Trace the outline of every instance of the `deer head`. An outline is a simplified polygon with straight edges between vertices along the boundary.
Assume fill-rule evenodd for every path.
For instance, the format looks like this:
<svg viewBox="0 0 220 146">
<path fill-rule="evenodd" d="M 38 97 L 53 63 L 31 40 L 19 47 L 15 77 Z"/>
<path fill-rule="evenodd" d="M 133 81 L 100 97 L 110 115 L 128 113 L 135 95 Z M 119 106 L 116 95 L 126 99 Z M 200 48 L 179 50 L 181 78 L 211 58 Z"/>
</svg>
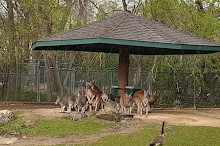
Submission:
<svg viewBox="0 0 220 146">
<path fill-rule="evenodd" d="M 109 98 L 107 94 L 105 93 L 104 92 L 101 96 L 102 101 L 105 102 L 109 101 Z"/>
<path fill-rule="evenodd" d="M 91 89 L 93 85 L 91 81 L 87 81 L 86 84 L 86 89 Z"/>
<path fill-rule="evenodd" d="M 156 90 L 152 95 L 148 95 L 148 101 L 149 103 L 153 103 L 155 100 Z"/>
<path fill-rule="evenodd" d="M 57 99 L 55 102 L 55 104 L 61 103 L 60 102 L 60 98 L 58 94 Z"/>
</svg>

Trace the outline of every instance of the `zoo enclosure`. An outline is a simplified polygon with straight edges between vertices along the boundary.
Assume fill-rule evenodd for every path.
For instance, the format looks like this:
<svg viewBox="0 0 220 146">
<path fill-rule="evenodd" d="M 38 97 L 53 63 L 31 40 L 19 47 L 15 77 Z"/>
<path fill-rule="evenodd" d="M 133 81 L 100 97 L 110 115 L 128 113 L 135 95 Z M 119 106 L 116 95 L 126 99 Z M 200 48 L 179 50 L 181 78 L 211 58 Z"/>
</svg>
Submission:
<svg viewBox="0 0 220 146">
<path fill-rule="evenodd" d="M 157 72 L 154 78 L 153 85 L 152 83 L 153 91 L 157 91 L 156 98 L 156 107 L 173 107 L 177 106 L 184 107 L 220 107 L 220 72 L 192 73 L 185 72 L 181 71 L 182 72 Z M 27 74 L 5 73 L 0 73 L 0 101 L 27 101 L 44 102 L 48 101 L 47 94 L 47 89 L 50 84 L 46 84 L 46 72 L 49 70 L 42 67 L 35 63 L 30 65 L 27 69 Z M 118 70 L 83 70 L 75 68 L 71 70 L 63 69 L 59 69 L 59 74 L 62 79 L 68 70 L 70 72 L 70 76 L 68 79 L 67 85 L 69 94 L 73 95 L 77 93 L 79 81 L 80 79 L 85 80 L 92 80 L 94 79 L 98 87 L 102 90 L 102 87 L 109 87 L 109 92 L 114 93 L 112 86 L 117 86 L 118 76 Z M 135 71 L 130 70 L 129 75 L 129 86 L 133 86 L 137 89 L 147 89 L 149 80 L 149 72 L 140 72 L 140 79 L 139 83 L 134 86 L 134 79 Z M 52 102 L 56 100 L 56 93 L 52 100 Z"/>
</svg>

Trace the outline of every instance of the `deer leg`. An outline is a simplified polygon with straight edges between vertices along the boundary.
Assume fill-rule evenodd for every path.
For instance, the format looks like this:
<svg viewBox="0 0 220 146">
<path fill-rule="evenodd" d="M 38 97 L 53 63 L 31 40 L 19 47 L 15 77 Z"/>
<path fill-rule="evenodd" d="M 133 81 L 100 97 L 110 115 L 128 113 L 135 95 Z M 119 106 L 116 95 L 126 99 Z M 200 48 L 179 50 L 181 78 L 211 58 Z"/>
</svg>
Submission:
<svg viewBox="0 0 220 146">
<path fill-rule="evenodd" d="M 146 109 L 146 115 L 147 117 L 149 110 L 150 112 L 150 104 L 148 102 Z"/>
<path fill-rule="evenodd" d="M 87 111 L 89 104 L 87 100 L 85 107 L 85 108 Z"/>
<path fill-rule="evenodd" d="M 140 103 L 138 103 L 137 106 L 138 106 L 137 113 L 140 113 Z"/>
<path fill-rule="evenodd" d="M 136 103 L 132 103 L 132 105 L 130 107 L 130 115 L 132 112 L 133 107 L 134 109 L 135 104 Z"/>
<path fill-rule="evenodd" d="M 123 115 L 124 111 L 124 107 L 121 106 L 121 112 Z"/>
<path fill-rule="evenodd" d="M 140 113 L 142 117 L 142 108 L 141 106 L 141 110 L 140 108 L 141 112 Z"/>
<path fill-rule="evenodd" d="M 65 106 L 61 106 L 61 113 L 64 113 Z"/>
<path fill-rule="evenodd" d="M 147 117 L 148 113 L 149 108 L 147 106 L 146 108 L 146 115 Z"/>
<path fill-rule="evenodd" d="M 91 113 L 92 111 L 92 105 L 90 103 L 89 107 Z"/>
<path fill-rule="evenodd" d="M 80 111 L 80 107 L 78 105 L 77 110 L 78 114 Z"/>
<path fill-rule="evenodd" d="M 150 114 L 151 112 L 151 106 L 149 102 L 148 104 L 148 110 Z"/>
<path fill-rule="evenodd" d="M 81 111 L 81 113 L 85 113 L 85 107 L 83 107 Z"/>
<path fill-rule="evenodd" d="M 95 111 L 97 111 L 98 104 L 96 102 L 95 107 Z"/>
<path fill-rule="evenodd" d="M 71 109 L 72 105 L 70 103 L 68 106 L 67 112 L 71 112 Z"/>
<path fill-rule="evenodd" d="M 126 115 L 126 107 L 124 107 L 124 112 Z"/>
<path fill-rule="evenodd" d="M 129 114 L 131 114 L 133 108 L 132 105 L 129 109 Z"/>
</svg>

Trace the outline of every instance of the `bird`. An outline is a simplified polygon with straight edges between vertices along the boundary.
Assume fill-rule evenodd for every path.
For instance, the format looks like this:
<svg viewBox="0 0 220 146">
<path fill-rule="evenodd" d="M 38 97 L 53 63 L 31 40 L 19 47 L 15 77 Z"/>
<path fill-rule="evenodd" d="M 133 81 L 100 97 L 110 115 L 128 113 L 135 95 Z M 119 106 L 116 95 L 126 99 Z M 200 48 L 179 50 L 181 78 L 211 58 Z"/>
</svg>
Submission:
<svg viewBox="0 0 220 146">
<path fill-rule="evenodd" d="M 158 136 L 153 139 L 150 145 L 151 146 L 152 146 L 161 145 L 159 146 L 163 145 L 165 139 L 164 132 L 164 126 L 166 122 L 164 120 L 162 123 L 162 130 L 161 135 Z"/>
</svg>

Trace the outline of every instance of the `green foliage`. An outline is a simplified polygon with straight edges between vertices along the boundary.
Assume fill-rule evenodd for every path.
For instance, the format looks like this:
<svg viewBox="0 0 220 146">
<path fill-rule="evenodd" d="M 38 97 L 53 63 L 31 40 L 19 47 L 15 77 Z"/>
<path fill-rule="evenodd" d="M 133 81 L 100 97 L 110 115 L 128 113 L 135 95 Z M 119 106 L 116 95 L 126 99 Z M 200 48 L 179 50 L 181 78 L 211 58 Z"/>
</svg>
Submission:
<svg viewBox="0 0 220 146">
<path fill-rule="evenodd" d="M 37 92 L 27 91 L 23 92 L 19 92 L 17 96 L 17 100 L 20 101 L 33 101 L 31 102 L 36 101 L 37 101 Z M 49 101 L 47 99 L 47 95 L 44 93 L 40 93 L 40 99 L 43 103 L 43 101 Z M 54 102 L 56 100 L 54 97 Z"/>
<path fill-rule="evenodd" d="M 189 2 L 174 0 L 151 0 L 147 4 L 143 6 L 142 10 L 144 16 L 155 20 L 163 23 L 176 29 L 182 30 L 195 35 L 214 41 L 219 42 L 220 34 L 219 32 L 220 28 L 220 22 L 213 15 L 209 13 L 209 9 L 203 12 L 198 11 L 193 2 Z M 186 56 L 182 57 L 182 63 L 179 67 L 187 71 L 191 71 L 192 68 L 197 72 L 201 70 L 201 66 L 204 61 L 209 63 L 208 68 L 212 71 L 220 67 L 218 63 L 219 59 L 218 54 L 212 54 L 210 55 L 198 55 L 195 59 L 190 56 Z M 180 61 L 179 56 L 172 56 L 164 58 L 169 58 L 164 61 L 163 57 L 160 57 L 162 62 L 161 63 L 159 59 L 159 64 L 163 65 L 167 62 L 176 69 L 178 69 L 176 65 L 179 65 Z M 211 6 L 208 8 L 213 9 L 211 8 L 220 9 Z M 194 64 L 191 63 L 196 63 L 196 69 Z M 215 64 L 212 60 L 216 60 Z M 159 67 L 160 70 L 164 68 Z"/>
<path fill-rule="evenodd" d="M 143 7 L 144 16 L 150 18 L 168 25 L 174 28 L 186 31 L 192 34 L 207 38 L 211 40 L 215 40 L 220 37 L 219 31 L 217 30 L 220 30 L 220 22 L 212 15 L 207 12 L 202 12 L 198 11 L 196 7 L 195 8 L 194 3 L 188 3 L 184 1 L 172 0 L 162 0 L 164 1 L 156 0 L 151 0 L 150 2 Z"/>
<path fill-rule="evenodd" d="M 96 15 L 97 19 L 100 20 L 109 16 L 113 14 L 115 10 L 119 9 L 118 3 L 114 1 L 105 1 L 99 5 L 98 13 Z"/>
<path fill-rule="evenodd" d="M 198 127 L 188 126 L 171 126 L 166 125 L 165 128 L 165 139 L 164 146 L 168 145 L 171 146 L 178 146 L 176 145 L 185 146 L 206 146 L 210 145 L 217 146 L 220 144 L 219 140 L 219 136 L 218 133 L 220 132 L 220 128 L 210 127 L 204 127 L 196 126 Z M 149 125 L 145 127 L 141 130 L 142 131 L 126 134 L 114 134 L 102 137 L 97 142 L 79 144 L 79 145 L 96 146 L 113 146 L 111 145 L 118 146 L 138 146 L 149 145 L 154 137 L 159 135 L 161 131 L 161 126 L 159 125 Z"/>
<path fill-rule="evenodd" d="M 4 102 L 5 101 L 23 101 L 36 102 L 37 100 L 37 92 L 31 91 L 21 91 L 16 94 L 16 98 L 14 98 L 15 94 L 13 90 L 13 93 L 12 91 L 8 93 L 6 94 L 8 95 L 4 95 L 6 96 L 2 98 Z M 43 102 L 48 101 L 46 93 L 40 93 L 40 98 L 41 102 Z M 55 101 L 56 100 L 56 96 L 54 96 L 52 101 Z"/>
</svg>

